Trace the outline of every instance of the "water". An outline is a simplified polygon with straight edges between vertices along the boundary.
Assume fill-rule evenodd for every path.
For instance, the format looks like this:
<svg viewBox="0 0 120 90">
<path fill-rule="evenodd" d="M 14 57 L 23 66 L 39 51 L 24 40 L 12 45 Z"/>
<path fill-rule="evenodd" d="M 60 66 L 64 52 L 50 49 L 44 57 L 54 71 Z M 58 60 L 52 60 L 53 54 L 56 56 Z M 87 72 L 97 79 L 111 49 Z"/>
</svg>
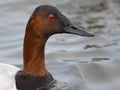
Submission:
<svg viewBox="0 0 120 90">
<path fill-rule="evenodd" d="M 120 8 L 120 1 L 118 0 L 58 0 L 34 0 L 36 1 L 28 0 L 3 0 L 5 1 L 0 1 L 0 22 L 1 20 L 0 27 L 0 62 L 5 63 L 11 64 L 19 66 L 22 66 L 22 48 L 25 28 L 27 21 L 29 18 L 35 7 L 42 4 L 50 4 L 55 6 L 61 10 L 63 14 L 64 14 L 69 18 L 75 23 L 82 26 L 95 33 L 96 35 L 95 37 L 89 38 L 81 37 L 73 35 L 61 34 L 63 35 L 55 35 L 50 38 L 47 43 L 46 50 L 46 64 L 48 69 L 58 81 L 56 87 L 52 89 L 55 90 L 120 90 L 120 34 Z"/>
</svg>

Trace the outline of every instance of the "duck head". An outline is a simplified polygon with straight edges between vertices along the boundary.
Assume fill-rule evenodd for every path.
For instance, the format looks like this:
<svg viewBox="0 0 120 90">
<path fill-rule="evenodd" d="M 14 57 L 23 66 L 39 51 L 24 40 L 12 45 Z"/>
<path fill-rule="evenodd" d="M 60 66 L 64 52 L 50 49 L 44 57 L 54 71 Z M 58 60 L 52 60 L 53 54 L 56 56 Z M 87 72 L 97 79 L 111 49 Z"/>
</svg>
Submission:
<svg viewBox="0 0 120 90">
<path fill-rule="evenodd" d="M 32 28 L 27 30 L 31 30 L 32 29 L 33 31 L 34 35 L 35 33 L 36 35 L 41 37 L 42 36 L 48 37 L 54 34 L 65 33 L 73 34 L 83 36 L 89 37 L 93 37 L 95 35 L 91 33 L 87 31 L 86 31 L 72 23 L 69 19 L 65 16 L 56 8 L 52 6 L 48 5 L 42 5 L 38 7 L 37 7 L 33 13 L 29 21 L 28 27 L 30 28 Z"/>
</svg>

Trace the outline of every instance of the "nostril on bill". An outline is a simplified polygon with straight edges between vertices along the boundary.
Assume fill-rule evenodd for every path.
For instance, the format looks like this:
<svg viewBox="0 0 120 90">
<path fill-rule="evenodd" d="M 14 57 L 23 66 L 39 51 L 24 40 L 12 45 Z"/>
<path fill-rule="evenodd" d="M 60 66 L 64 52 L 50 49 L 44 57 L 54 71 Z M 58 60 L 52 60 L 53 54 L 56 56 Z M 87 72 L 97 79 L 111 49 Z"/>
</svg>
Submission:
<svg viewBox="0 0 120 90">
<path fill-rule="evenodd" d="M 78 29 L 75 27 L 71 26 L 72 29 Z"/>
</svg>

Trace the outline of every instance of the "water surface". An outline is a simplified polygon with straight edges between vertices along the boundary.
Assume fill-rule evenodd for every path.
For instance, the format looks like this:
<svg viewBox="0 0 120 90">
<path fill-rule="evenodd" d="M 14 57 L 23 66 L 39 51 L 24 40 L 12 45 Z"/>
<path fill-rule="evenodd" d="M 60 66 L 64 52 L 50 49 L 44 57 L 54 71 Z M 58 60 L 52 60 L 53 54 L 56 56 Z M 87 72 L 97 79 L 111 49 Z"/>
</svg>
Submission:
<svg viewBox="0 0 120 90">
<path fill-rule="evenodd" d="M 3 63 L 14 64 L 12 65 L 22 66 L 22 55 L 23 51 L 22 48 L 25 29 L 26 24 L 32 12 L 38 5 L 45 4 L 50 4 L 55 6 L 61 10 L 63 14 L 64 14 L 69 18 L 75 23 L 79 25 L 96 34 L 96 36 L 91 38 L 81 37 L 74 35 L 63 34 L 61 35 L 55 35 L 50 38 L 47 43 L 46 50 L 46 64 L 48 69 L 58 81 L 56 87 L 52 90 L 120 90 L 120 34 L 120 0 L 58 0 L 5 0 L 0 2 L 0 22 L 1 20 L 0 27 L 0 62 Z"/>
</svg>

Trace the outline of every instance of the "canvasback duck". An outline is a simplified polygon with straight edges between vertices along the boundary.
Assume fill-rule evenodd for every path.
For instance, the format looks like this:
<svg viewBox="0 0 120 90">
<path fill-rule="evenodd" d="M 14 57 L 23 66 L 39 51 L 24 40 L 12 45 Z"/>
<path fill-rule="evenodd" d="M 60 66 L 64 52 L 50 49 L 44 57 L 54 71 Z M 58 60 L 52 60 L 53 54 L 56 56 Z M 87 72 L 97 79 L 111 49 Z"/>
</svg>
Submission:
<svg viewBox="0 0 120 90">
<path fill-rule="evenodd" d="M 54 85 L 55 81 L 51 74 L 48 72 L 45 66 L 45 56 L 44 51 L 46 42 L 51 35 L 55 34 L 64 33 L 75 34 L 77 35 L 91 37 L 95 35 L 87 31 L 82 30 L 82 29 L 75 25 L 66 17 L 56 8 L 50 5 L 42 5 L 38 7 L 34 10 L 34 11 L 30 18 L 26 27 L 25 37 L 24 40 L 24 44 L 23 55 L 24 65 L 23 70 L 11 65 L 5 64 L 0 63 L 0 82 L 1 80 L 0 86 L 0 90 L 48 90 Z"/>
</svg>

